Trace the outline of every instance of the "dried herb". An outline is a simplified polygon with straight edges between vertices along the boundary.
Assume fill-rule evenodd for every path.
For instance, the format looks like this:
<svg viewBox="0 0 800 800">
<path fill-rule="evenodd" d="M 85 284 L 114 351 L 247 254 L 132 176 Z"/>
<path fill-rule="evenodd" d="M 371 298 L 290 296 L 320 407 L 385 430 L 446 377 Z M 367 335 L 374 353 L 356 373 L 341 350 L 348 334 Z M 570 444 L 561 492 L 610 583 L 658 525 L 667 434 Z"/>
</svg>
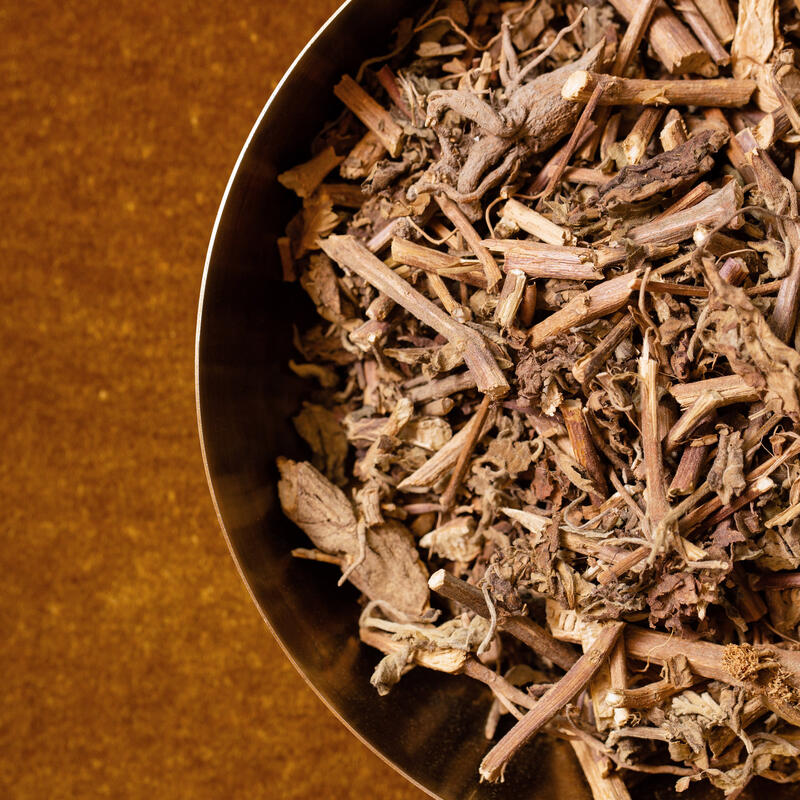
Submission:
<svg viewBox="0 0 800 800">
<path fill-rule="evenodd" d="M 494 738 L 502 714 L 516 721 L 486 752 L 479 777 L 497 781 L 522 745 L 537 732 L 569 739 L 596 798 L 625 800 L 632 772 L 674 774 L 679 790 L 700 779 L 733 794 L 758 775 L 779 782 L 800 781 L 800 333 L 800 223 L 796 188 L 800 183 L 800 74 L 794 65 L 794 43 L 800 33 L 797 4 L 758 0 L 704 0 L 592 2 L 475 3 L 439 2 L 420 19 L 403 22 L 396 49 L 336 84 L 344 112 L 314 140 L 310 159 L 278 177 L 303 203 L 278 245 L 284 275 L 304 288 L 323 322 L 295 335 L 295 373 L 315 380 L 293 423 L 310 450 L 307 463 L 279 459 L 281 504 L 314 545 L 293 554 L 335 565 L 365 596 L 358 627 L 361 640 L 382 653 L 371 682 L 382 695 L 415 667 L 468 675 L 488 688 L 486 737 Z"/>
</svg>

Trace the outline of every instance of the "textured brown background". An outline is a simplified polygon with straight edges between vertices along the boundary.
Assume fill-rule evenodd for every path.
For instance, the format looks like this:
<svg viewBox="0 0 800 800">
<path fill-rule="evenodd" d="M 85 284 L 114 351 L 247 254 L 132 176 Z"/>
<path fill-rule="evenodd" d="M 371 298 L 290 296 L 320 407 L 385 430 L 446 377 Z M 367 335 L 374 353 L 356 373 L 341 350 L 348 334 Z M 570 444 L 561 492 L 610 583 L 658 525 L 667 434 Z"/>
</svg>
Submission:
<svg viewBox="0 0 800 800">
<path fill-rule="evenodd" d="M 203 259 L 216 208 L 237 154 L 262 104 L 296 53 L 337 4 L 336 0 L 309 0 L 301 5 L 263 0 L 231 3 L 214 0 L 163 3 L 29 0 L 0 8 L 1 158 L 4 166 L 0 193 L 0 398 L 0 530 L 0 681 L 0 798 L 84 798 L 419 798 L 423 797 L 342 728 L 288 664 L 251 604 L 222 542 L 205 483 L 195 428 L 193 388 L 193 335 Z"/>
</svg>

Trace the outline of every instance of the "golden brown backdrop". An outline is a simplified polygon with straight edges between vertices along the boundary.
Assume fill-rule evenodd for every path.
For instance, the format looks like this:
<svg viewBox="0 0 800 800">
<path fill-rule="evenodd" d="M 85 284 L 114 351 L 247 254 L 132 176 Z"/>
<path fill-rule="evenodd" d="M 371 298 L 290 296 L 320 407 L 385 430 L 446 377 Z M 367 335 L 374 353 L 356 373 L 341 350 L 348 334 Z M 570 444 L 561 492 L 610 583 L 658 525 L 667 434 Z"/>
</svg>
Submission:
<svg viewBox="0 0 800 800">
<path fill-rule="evenodd" d="M 343 729 L 289 665 L 249 601 L 218 530 L 204 479 L 195 426 L 193 387 L 193 342 L 197 298 L 207 240 L 226 179 L 258 111 L 295 54 L 337 5 L 336 0 L 304 2 L 195 0 L 166 3 L 29 0 L 0 8 L 1 159 L 5 166 L 0 193 L 0 398 L 1 469 L 0 626 L 0 797 L 29 800 L 112 796 L 116 798 L 418 798 L 422 796 Z"/>
</svg>

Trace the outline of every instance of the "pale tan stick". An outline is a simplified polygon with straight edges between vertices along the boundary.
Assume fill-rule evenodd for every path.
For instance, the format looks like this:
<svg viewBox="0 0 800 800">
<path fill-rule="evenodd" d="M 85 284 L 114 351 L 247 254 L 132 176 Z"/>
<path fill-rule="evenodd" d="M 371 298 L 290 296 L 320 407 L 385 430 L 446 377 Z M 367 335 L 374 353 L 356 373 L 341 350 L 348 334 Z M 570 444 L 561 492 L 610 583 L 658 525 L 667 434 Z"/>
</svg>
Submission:
<svg viewBox="0 0 800 800">
<path fill-rule="evenodd" d="M 344 75 L 340 81 L 334 88 L 334 93 L 363 123 L 381 142 L 392 157 L 396 158 L 402 152 L 403 136 L 403 129 L 395 122 L 390 113 L 376 101 L 357 83 L 349 75 Z"/>
<path fill-rule="evenodd" d="M 502 213 L 502 219 L 546 243 L 557 246 L 573 244 L 573 236 L 568 230 L 558 225 L 522 203 L 512 198 L 508 200 Z"/>
<path fill-rule="evenodd" d="M 434 198 L 442 211 L 450 220 L 461 234 L 464 240 L 480 262 L 486 278 L 488 291 L 495 291 L 498 283 L 502 278 L 502 274 L 495 260 L 481 242 L 480 237 L 459 206 L 446 195 L 439 194 Z"/>
<path fill-rule="evenodd" d="M 726 404 L 732 404 L 742 402 L 756 402 L 760 396 L 759 392 L 737 375 L 718 377 L 689 383 L 671 385 L 669 392 L 673 397 L 684 409 L 690 407 L 703 395 L 712 392 L 719 394 L 724 398 Z"/>
<path fill-rule="evenodd" d="M 696 683 L 697 679 L 689 679 L 676 683 L 663 679 L 631 690 L 616 686 L 612 691 L 612 696 L 607 698 L 610 705 L 630 708 L 636 710 L 642 710 L 661 705 L 671 697 Z"/>
<path fill-rule="evenodd" d="M 666 152 L 688 141 L 688 135 L 684 121 L 677 109 L 674 108 L 669 110 L 665 119 L 665 123 L 660 134 L 660 140 L 663 150 Z"/>
<path fill-rule="evenodd" d="M 528 240 L 491 238 L 482 240 L 482 244 L 490 250 L 508 255 L 512 250 L 519 254 L 524 254 L 531 263 L 535 263 L 543 268 L 550 264 L 567 267 L 577 267 L 583 265 L 600 265 L 602 250 L 585 247 L 561 246 L 556 246 Z M 624 248 L 614 248 L 614 260 L 605 263 L 613 263 L 617 260 L 624 260 Z"/>
<path fill-rule="evenodd" d="M 670 73 L 681 74 L 692 72 L 704 75 L 717 74 L 706 52 L 688 30 L 664 3 L 659 3 L 647 31 L 647 37 L 656 55 Z M 611 4 L 627 21 L 631 22 L 640 4 L 640 0 L 611 0 Z"/>
<path fill-rule="evenodd" d="M 756 86 L 756 81 L 745 79 L 657 80 L 614 77 L 582 70 L 578 70 L 571 74 L 562 87 L 561 94 L 564 99 L 582 102 L 589 101 L 598 86 L 603 87 L 598 102 L 604 106 L 633 105 L 657 106 L 686 105 L 716 107 L 739 107 L 747 104 Z"/>
<path fill-rule="evenodd" d="M 444 398 L 456 393 L 474 388 L 476 387 L 475 377 L 468 371 L 447 376 L 447 377 L 425 382 L 421 385 L 408 389 L 405 393 L 408 398 L 416 404 Z"/>
<path fill-rule="evenodd" d="M 613 622 L 606 625 L 593 644 L 570 669 L 552 689 L 548 691 L 514 728 L 495 745 L 484 758 L 480 766 L 480 775 L 483 780 L 496 781 L 500 779 L 507 764 L 517 751 L 566 705 L 584 689 L 603 663 L 621 635 L 625 623 Z"/>
<path fill-rule="evenodd" d="M 584 386 L 597 374 L 601 371 L 607 359 L 615 349 L 629 334 L 633 326 L 633 318 L 628 314 L 624 314 L 621 318 L 601 341 L 596 345 L 594 349 L 578 360 L 572 368 L 572 374 L 579 383 Z"/>
<path fill-rule="evenodd" d="M 404 238 L 394 237 L 391 243 L 392 258 L 399 263 L 405 264 L 431 272 L 436 272 L 462 266 L 462 259 L 450 253 L 445 253 L 409 240 Z"/>
<path fill-rule="evenodd" d="M 570 738 L 569 742 L 580 764 L 590 788 L 594 800 L 631 800 L 631 797 L 621 776 L 616 771 L 608 772 L 600 753 L 593 747 L 587 743 L 577 738 Z"/>
<path fill-rule="evenodd" d="M 464 361 L 474 376 L 478 390 L 493 398 L 501 397 L 509 391 L 509 385 L 481 335 L 451 318 L 396 274 L 351 236 L 331 236 L 321 241 L 322 250 L 331 258 L 357 274 L 381 292 L 390 297 L 425 324 L 434 329 L 450 341 L 461 344 L 464 348 Z"/>
<path fill-rule="evenodd" d="M 710 196 L 714 191 L 711 185 L 707 182 L 701 182 L 691 189 L 674 203 L 652 219 L 653 222 L 657 221 L 690 208 Z"/>
<path fill-rule="evenodd" d="M 720 66 L 724 66 L 730 63 L 730 56 L 717 37 L 712 27 L 701 13 L 693 0 L 680 0 L 673 6 L 680 12 L 684 19 L 713 61 Z"/>
<path fill-rule="evenodd" d="M 370 319 L 378 321 L 384 321 L 392 311 L 396 304 L 393 300 L 385 295 L 379 293 L 377 297 L 370 303 L 366 310 L 366 316 Z"/>
<path fill-rule="evenodd" d="M 498 619 L 498 629 L 509 633 L 531 648 L 534 652 L 566 670 L 570 669 L 578 659 L 577 653 L 571 648 L 558 641 L 541 626 L 528 617 L 499 614 Z M 490 615 L 482 590 L 451 575 L 444 570 L 438 570 L 429 578 L 429 587 L 433 591 L 468 608 L 483 618 L 489 619 Z"/>
<path fill-rule="evenodd" d="M 349 153 L 341 164 L 339 170 L 341 177 L 347 180 L 358 180 L 367 177 L 374 166 L 386 153 L 386 149 L 381 140 L 374 132 L 368 131 Z"/>
<path fill-rule="evenodd" d="M 589 322 L 617 311 L 628 302 L 636 279 L 640 273 L 637 270 L 603 282 L 577 296 L 560 309 L 541 322 L 531 328 L 529 336 L 529 346 L 534 349 L 543 345 L 553 337 L 572 328 Z"/>
<path fill-rule="evenodd" d="M 594 712 L 595 724 L 598 730 L 602 732 L 607 731 L 614 723 L 614 709 L 606 701 L 606 697 L 613 684 L 611 677 L 611 665 L 615 655 L 619 651 L 619 640 L 610 653 L 609 657 L 597 672 L 590 682 L 589 691 Z M 582 627 L 582 635 L 581 644 L 584 652 L 588 651 L 603 629 L 608 623 L 587 622 Z"/>
<path fill-rule="evenodd" d="M 598 186 L 607 182 L 616 176 L 616 173 L 605 173 L 597 169 L 582 167 L 568 167 L 563 174 L 563 180 L 568 183 Z"/>
<path fill-rule="evenodd" d="M 695 402 L 690 406 L 686 410 L 673 426 L 666 437 L 664 445 L 667 452 L 672 452 L 700 423 L 708 414 L 729 403 L 720 392 L 708 391 L 701 394 Z"/>
<path fill-rule="evenodd" d="M 749 75 L 758 71 L 759 66 L 765 65 L 772 55 L 775 44 L 774 15 L 775 0 L 739 0 L 737 23 L 731 47 L 733 66 L 733 74 L 737 77 Z"/>
<path fill-rule="evenodd" d="M 398 491 L 411 491 L 430 488 L 441 478 L 454 468 L 466 442 L 470 441 L 474 436 L 473 426 L 479 421 L 474 417 L 428 460 L 420 467 L 398 484 Z M 493 416 L 489 416 L 483 423 L 478 436 L 478 440 L 484 436 L 495 422 Z"/>
<path fill-rule="evenodd" d="M 508 269 L 494 314 L 494 321 L 502 328 L 508 328 L 513 323 L 521 304 L 526 285 L 526 275 L 521 269 Z"/>
<path fill-rule="evenodd" d="M 658 410 L 661 399 L 662 382 L 659 376 L 658 362 L 650 356 L 650 337 L 645 334 L 642 352 L 639 362 L 640 404 L 640 425 L 646 477 L 645 495 L 647 515 L 653 526 L 658 524 L 671 508 L 667 496 L 666 479 L 661 444 L 658 429 Z"/>
<path fill-rule="evenodd" d="M 663 109 L 656 107 L 650 107 L 643 110 L 627 137 L 620 143 L 619 147 L 623 156 L 622 160 L 617 162 L 619 167 L 639 164 L 645 156 L 647 148 L 663 115 Z"/>
<path fill-rule="evenodd" d="M 468 466 L 470 460 L 479 439 L 481 431 L 487 420 L 491 406 L 492 400 L 487 394 L 482 400 L 469 426 L 470 434 L 465 440 L 458 455 L 448 486 L 440 498 L 440 504 L 444 510 L 449 510 L 454 506 L 457 492 Z"/>
<path fill-rule="evenodd" d="M 504 698 L 514 704 L 530 709 L 535 706 L 536 700 L 487 667 L 467 652 L 454 648 L 440 648 L 433 650 L 418 648 L 412 654 L 413 664 L 448 674 L 464 674 L 483 683 L 499 698 Z M 391 633 L 362 627 L 358 634 L 364 643 L 386 654 L 401 652 L 405 647 L 405 642 L 395 639 Z"/>
<path fill-rule="evenodd" d="M 736 20 L 730 7 L 728 0 L 695 0 L 695 4 L 709 24 L 722 45 L 726 45 L 731 42 L 735 34 Z"/>
<path fill-rule="evenodd" d="M 741 207 L 743 198 L 742 189 L 736 181 L 730 181 L 724 186 L 694 206 L 656 221 L 651 221 L 632 228 L 627 235 L 638 243 L 677 244 L 691 237 L 695 229 L 700 225 L 707 225 L 712 228 L 727 221 Z"/>
<path fill-rule="evenodd" d="M 634 291 L 637 291 L 643 287 L 646 292 L 658 294 L 671 294 L 679 296 L 696 297 L 707 297 L 710 291 L 705 287 L 701 287 L 658 280 L 648 280 L 646 283 L 641 280 L 637 280 L 634 284 Z"/>
<path fill-rule="evenodd" d="M 625 623 L 624 638 L 627 656 L 642 661 L 663 665 L 668 659 L 683 656 L 688 660 L 689 667 L 694 674 L 703 678 L 722 681 L 732 685 L 738 685 L 722 664 L 723 646 L 704 641 L 694 641 L 681 637 Z M 557 626 L 553 622 L 548 604 L 548 619 L 553 636 L 565 642 L 580 644 L 582 624 L 574 611 L 560 611 Z M 777 660 L 788 670 L 800 678 L 800 651 L 792 651 L 769 645 L 775 651 Z"/>
<path fill-rule="evenodd" d="M 597 271 L 591 262 L 578 263 L 571 261 L 566 264 L 557 260 L 551 260 L 541 253 L 536 253 L 529 249 L 515 248 L 508 251 L 506 255 L 504 267 L 507 270 L 514 270 L 519 271 L 531 278 L 553 278 L 580 281 L 597 281 L 603 279 L 603 273 Z"/>
<path fill-rule="evenodd" d="M 427 280 L 431 290 L 439 299 L 445 309 L 453 318 L 462 323 L 470 319 L 470 312 L 453 298 L 449 290 L 441 277 L 436 273 L 427 273 Z"/>
</svg>

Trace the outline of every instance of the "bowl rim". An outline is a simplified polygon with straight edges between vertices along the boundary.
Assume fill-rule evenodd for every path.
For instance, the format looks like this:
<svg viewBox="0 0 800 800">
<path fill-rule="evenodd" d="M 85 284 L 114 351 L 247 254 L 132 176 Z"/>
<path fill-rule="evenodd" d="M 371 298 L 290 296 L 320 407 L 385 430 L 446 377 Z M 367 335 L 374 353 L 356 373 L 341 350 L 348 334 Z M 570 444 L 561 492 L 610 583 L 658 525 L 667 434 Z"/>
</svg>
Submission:
<svg viewBox="0 0 800 800">
<path fill-rule="evenodd" d="M 292 74 L 308 53 L 334 22 L 355 0 L 345 0 L 320 27 L 297 54 L 272 91 L 253 124 L 241 148 L 225 186 L 214 221 L 206 253 L 198 299 L 194 354 L 194 379 L 196 418 L 202 461 L 208 487 L 217 520 L 240 579 L 258 613 L 285 656 L 305 682 L 330 713 L 363 745 L 413 785 L 435 800 L 441 800 L 440 796 L 424 786 L 383 753 L 347 721 L 310 679 L 295 659 L 282 639 L 277 633 L 265 611 L 257 600 L 252 588 L 246 578 L 223 519 L 210 471 L 206 450 L 206 439 L 202 413 L 200 373 L 201 369 L 200 354 L 201 338 L 207 282 L 218 231 L 231 190 L 238 176 L 240 168 L 253 140 L 275 100 Z"/>
</svg>

